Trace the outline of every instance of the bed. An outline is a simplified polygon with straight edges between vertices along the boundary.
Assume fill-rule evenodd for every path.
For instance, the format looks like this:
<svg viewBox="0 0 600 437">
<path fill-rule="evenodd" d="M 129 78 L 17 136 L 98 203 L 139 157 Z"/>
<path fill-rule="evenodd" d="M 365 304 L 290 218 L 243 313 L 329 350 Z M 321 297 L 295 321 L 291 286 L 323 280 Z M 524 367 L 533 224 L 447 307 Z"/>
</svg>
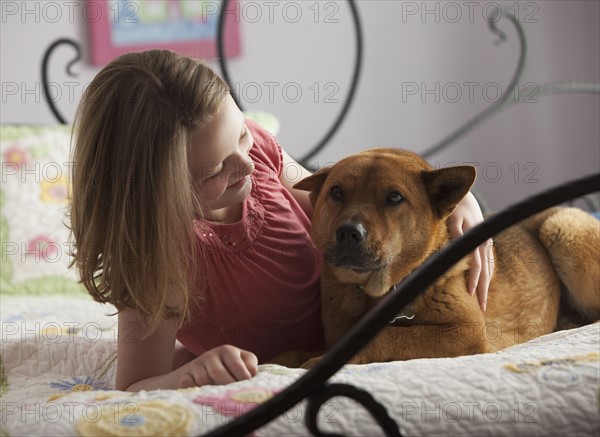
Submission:
<svg viewBox="0 0 600 437">
<path fill-rule="evenodd" d="M 11 296 L 2 298 L 2 419 L 3 435 L 17 436 L 80 435 L 191 435 L 204 434 L 245 413 L 284 389 L 306 372 L 273 365 L 262 365 L 254 379 L 223 386 L 210 386 L 181 390 L 150 391 L 133 394 L 113 390 L 116 358 L 115 318 L 105 315 L 112 310 L 83 297 L 64 296 Z M 456 358 L 344 366 L 330 382 L 349 384 L 370 391 L 395 419 L 404 435 L 509 435 L 520 436 L 543 435 L 597 435 L 599 427 L 599 351 L 600 324 L 595 324 L 576 329 L 555 333 L 499 353 Z M 365 410 L 351 399 L 336 397 L 324 402 L 317 420 L 321 430 L 351 436 L 375 436 L 384 433 Z M 301 402 L 267 425 L 254 432 L 255 436 L 310 435 L 304 423 L 307 402 Z"/>
<path fill-rule="evenodd" d="M 69 233 L 65 225 L 69 178 L 70 126 L 58 124 L 54 126 L 1 125 L 2 184 L 0 190 L 1 289 L 0 300 L 1 335 L 0 352 L 1 436 L 66 435 L 241 435 L 271 436 L 321 434 L 346 435 L 600 435 L 600 323 L 557 332 L 499 352 L 448 359 L 427 359 L 363 365 L 344 365 L 343 352 L 309 372 L 275 365 L 261 365 L 256 378 L 223 386 L 207 386 L 189 389 L 145 391 L 134 394 L 115 390 L 117 320 L 114 308 L 94 302 L 82 289 L 73 270 L 69 270 Z M 598 184 L 598 176 L 578 183 L 579 188 L 553 193 L 566 199 L 592 191 L 590 183 Z M 378 307 L 369 315 L 368 331 L 376 332 Z M 395 315 L 406 303 L 395 295 L 390 313 Z M 341 346 L 347 348 L 371 336 L 368 332 L 357 340 L 352 337 Z M 515 210 L 506 214 L 516 220 Z M 476 239 L 465 242 L 477 246 Z M 424 284 L 416 283 L 413 292 Z"/>
</svg>

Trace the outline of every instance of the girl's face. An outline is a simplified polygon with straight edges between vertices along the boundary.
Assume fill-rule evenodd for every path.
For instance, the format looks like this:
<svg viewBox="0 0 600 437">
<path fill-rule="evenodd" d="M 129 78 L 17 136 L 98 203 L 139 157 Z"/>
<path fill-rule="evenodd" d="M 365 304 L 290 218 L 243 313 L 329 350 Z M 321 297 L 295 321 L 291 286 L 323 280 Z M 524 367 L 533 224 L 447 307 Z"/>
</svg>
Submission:
<svg viewBox="0 0 600 437">
<path fill-rule="evenodd" d="M 253 144 L 253 139 L 244 122 L 244 116 L 231 97 L 227 95 L 226 101 L 212 119 L 193 136 L 188 159 L 191 174 L 199 194 L 205 201 L 209 211 L 204 211 L 207 219 L 222 221 L 227 216 L 228 208 L 239 206 L 250 194 L 252 187 L 250 176 L 254 169 L 254 164 L 249 156 L 249 152 Z"/>
</svg>

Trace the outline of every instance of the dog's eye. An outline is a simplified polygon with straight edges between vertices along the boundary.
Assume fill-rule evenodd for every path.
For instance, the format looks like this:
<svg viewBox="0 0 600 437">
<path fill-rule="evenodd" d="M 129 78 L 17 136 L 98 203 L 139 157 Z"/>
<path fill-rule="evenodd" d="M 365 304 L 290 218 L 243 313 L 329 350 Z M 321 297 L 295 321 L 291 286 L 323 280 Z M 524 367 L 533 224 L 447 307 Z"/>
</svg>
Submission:
<svg viewBox="0 0 600 437">
<path fill-rule="evenodd" d="M 340 187 L 336 186 L 333 186 L 330 190 L 330 197 L 335 201 L 341 201 L 343 198 L 343 193 Z"/>
<path fill-rule="evenodd" d="M 396 205 L 402 202 L 403 198 L 401 194 L 396 191 L 392 191 L 394 192 L 389 193 L 386 199 L 386 204 L 389 205 Z"/>
</svg>

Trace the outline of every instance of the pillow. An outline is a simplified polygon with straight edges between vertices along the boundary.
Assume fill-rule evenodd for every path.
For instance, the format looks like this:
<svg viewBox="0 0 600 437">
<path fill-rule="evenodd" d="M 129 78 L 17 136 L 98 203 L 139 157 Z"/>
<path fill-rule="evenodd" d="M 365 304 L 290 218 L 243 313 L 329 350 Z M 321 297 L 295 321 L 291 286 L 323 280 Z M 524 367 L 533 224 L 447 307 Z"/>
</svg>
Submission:
<svg viewBox="0 0 600 437">
<path fill-rule="evenodd" d="M 71 260 L 67 211 L 70 171 L 69 157 L 70 135 L 70 126 L 6 125 L 0 125 L 1 182 L 0 189 L 0 254 L 1 258 L 0 285 L 3 294 L 25 294 L 82 293 L 85 289 L 79 284 L 75 270 L 67 268 Z"/>
<path fill-rule="evenodd" d="M 280 128 L 279 120 L 272 114 L 268 112 L 264 111 L 252 110 L 244 111 L 244 117 L 253 121 L 266 130 L 274 136 L 278 135 Z"/>
<path fill-rule="evenodd" d="M 81 293 L 85 290 L 79 283 L 75 269 L 69 269 L 71 248 L 70 233 L 68 226 L 68 199 L 71 165 L 69 161 L 71 126 L 13 125 L 0 125 L 1 182 L 0 189 L 0 255 L 1 259 L 0 288 L 2 294 L 29 294 L 40 295 L 56 293 Z M 278 134 L 279 124 L 277 118 L 268 112 L 252 111 L 244 113 L 246 117 L 255 121 L 274 135 Z"/>
</svg>

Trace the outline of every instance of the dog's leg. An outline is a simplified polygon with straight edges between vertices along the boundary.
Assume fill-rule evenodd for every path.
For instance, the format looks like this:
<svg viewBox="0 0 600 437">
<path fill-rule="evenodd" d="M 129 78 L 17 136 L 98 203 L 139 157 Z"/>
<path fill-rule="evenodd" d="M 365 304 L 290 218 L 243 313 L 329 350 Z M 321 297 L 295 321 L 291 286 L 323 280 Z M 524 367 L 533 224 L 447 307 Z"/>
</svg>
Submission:
<svg viewBox="0 0 600 437">
<path fill-rule="evenodd" d="M 280 354 L 271 360 L 270 360 L 265 364 L 275 364 L 291 368 L 297 368 L 299 367 L 308 360 L 314 357 L 323 353 L 324 351 L 316 352 L 292 351 L 288 351 Z"/>
<path fill-rule="evenodd" d="M 365 364 L 373 362 L 384 362 L 406 360 L 421 358 L 435 358 L 452 357 L 490 352 L 497 349 L 493 342 L 499 342 L 501 337 L 492 325 L 493 333 L 489 332 L 489 326 L 482 321 L 477 322 L 473 321 L 441 325 L 430 325 L 398 326 L 385 328 L 368 344 L 351 359 L 347 364 Z M 323 356 L 319 356 L 306 361 L 301 367 L 308 369 L 312 368 Z"/>
<path fill-rule="evenodd" d="M 599 254 L 600 242 L 600 221 L 583 211 L 576 208 L 559 209 L 542 223 L 539 232 L 539 238 L 547 249 L 557 273 L 568 291 L 568 300 L 573 307 L 590 322 L 600 319 L 600 258 Z"/>
<path fill-rule="evenodd" d="M 490 346 L 486 338 L 486 327 L 481 323 L 463 323 L 450 325 L 425 325 L 401 327 L 390 327 L 386 328 L 348 362 L 354 364 L 363 364 L 371 362 L 382 362 L 420 358 L 452 357 L 471 354 L 485 353 L 490 351 Z"/>
</svg>

